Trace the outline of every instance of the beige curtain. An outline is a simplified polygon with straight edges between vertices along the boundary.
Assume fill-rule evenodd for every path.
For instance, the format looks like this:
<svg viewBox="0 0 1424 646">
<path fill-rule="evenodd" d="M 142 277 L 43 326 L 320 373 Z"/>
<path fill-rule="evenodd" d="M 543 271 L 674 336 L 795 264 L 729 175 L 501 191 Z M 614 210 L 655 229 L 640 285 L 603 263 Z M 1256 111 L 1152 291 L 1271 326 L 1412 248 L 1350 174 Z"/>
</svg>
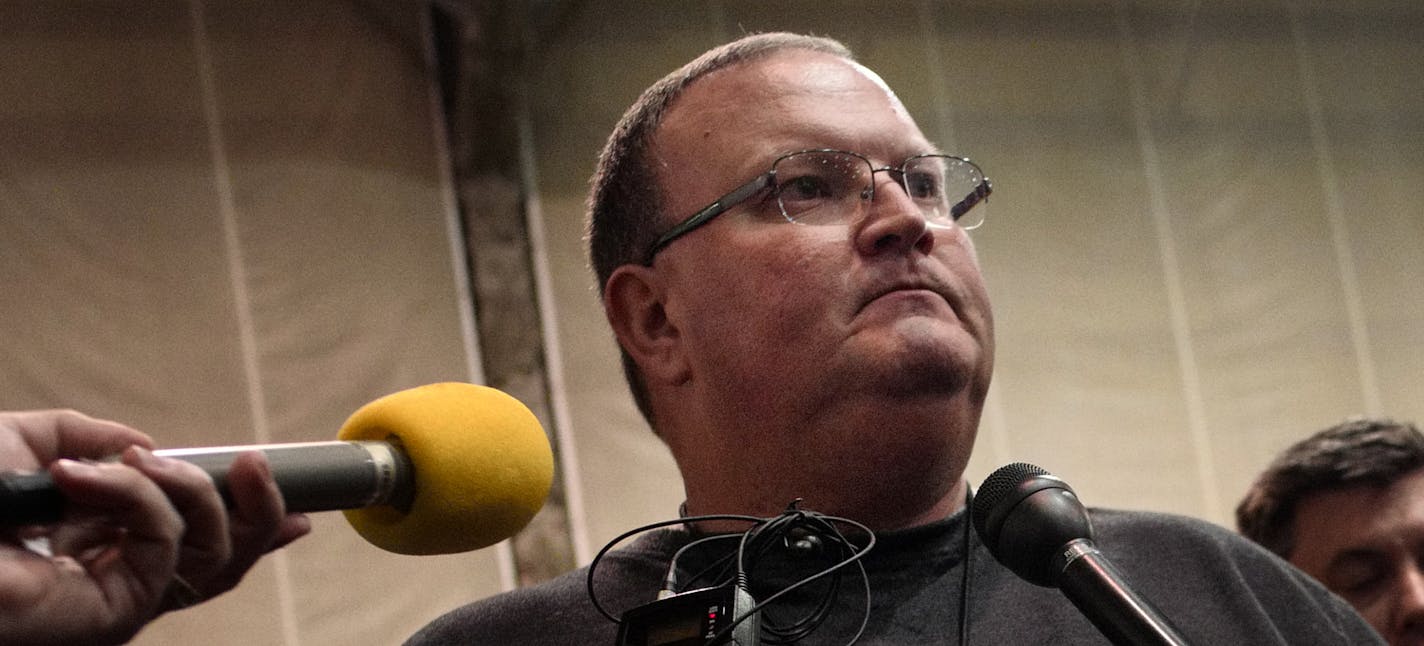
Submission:
<svg viewBox="0 0 1424 646">
<path fill-rule="evenodd" d="M 0 408 L 73 407 L 134 425 L 171 447 L 331 440 L 344 419 L 367 400 L 426 382 L 475 379 L 463 287 L 452 251 L 447 183 L 441 171 L 428 85 L 417 38 L 415 6 L 403 12 L 409 25 L 384 26 L 350 3 L 33 3 L 0 4 L 0 244 Z M 363 542 L 337 513 L 316 514 L 314 535 L 260 565 L 235 592 L 189 612 L 169 614 L 139 636 L 139 644 L 395 644 L 445 609 L 501 589 L 498 550 L 425 558 L 392 555 Z"/>
<path fill-rule="evenodd" d="M 675 515 L 681 487 L 666 451 L 645 428 L 627 397 L 582 253 L 582 200 L 595 154 L 620 113 L 644 86 L 704 49 L 745 31 L 789 29 L 839 37 L 894 87 L 933 140 L 982 164 L 996 185 L 986 225 L 974 235 L 995 302 L 999 347 L 995 384 L 968 478 L 974 483 L 1006 461 L 1033 461 L 1069 480 L 1089 504 L 1173 511 L 1229 525 L 1230 510 L 1257 469 L 1288 442 L 1355 413 L 1424 419 L 1424 43 L 1424 12 L 1408 3 L 1226 2 L 640 2 L 526 2 L 535 29 L 529 54 L 531 229 L 553 390 L 553 432 L 560 433 L 573 539 L 581 561 L 620 531 Z M 40 2 L 0 2 L 0 409 L 69 406 L 139 426 L 170 447 L 327 439 L 355 407 L 384 393 L 430 381 L 480 379 L 462 267 L 419 27 L 421 3 L 307 2 Z M 318 514 L 315 534 L 260 565 L 238 590 L 214 602 L 160 619 L 136 644 L 395 644 L 445 609 L 501 590 L 508 575 L 501 549 L 441 557 L 396 557 L 363 543 L 337 514 Z"/>
</svg>

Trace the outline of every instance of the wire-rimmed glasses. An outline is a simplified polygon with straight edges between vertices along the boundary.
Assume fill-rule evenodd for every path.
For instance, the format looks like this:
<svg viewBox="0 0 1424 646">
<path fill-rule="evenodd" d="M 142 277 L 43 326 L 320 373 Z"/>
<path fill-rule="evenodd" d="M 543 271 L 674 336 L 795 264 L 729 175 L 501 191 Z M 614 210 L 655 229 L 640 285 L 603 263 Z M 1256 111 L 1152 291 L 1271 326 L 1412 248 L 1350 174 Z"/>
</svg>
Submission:
<svg viewBox="0 0 1424 646">
<path fill-rule="evenodd" d="M 669 243 L 765 190 L 771 190 L 785 220 L 810 225 L 835 224 L 855 221 L 864 215 L 874 197 L 874 173 L 889 172 L 916 204 L 930 225 L 953 226 L 971 230 L 983 223 L 986 208 L 973 208 L 992 193 L 992 185 L 977 165 L 965 158 L 940 154 L 928 154 L 909 157 L 898 166 L 875 167 L 869 159 L 857 153 L 828 149 L 817 149 L 793 152 L 777 158 L 769 171 L 736 188 L 670 229 L 651 245 L 643 263 L 650 266 L 656 254 Z"/>
</svg>

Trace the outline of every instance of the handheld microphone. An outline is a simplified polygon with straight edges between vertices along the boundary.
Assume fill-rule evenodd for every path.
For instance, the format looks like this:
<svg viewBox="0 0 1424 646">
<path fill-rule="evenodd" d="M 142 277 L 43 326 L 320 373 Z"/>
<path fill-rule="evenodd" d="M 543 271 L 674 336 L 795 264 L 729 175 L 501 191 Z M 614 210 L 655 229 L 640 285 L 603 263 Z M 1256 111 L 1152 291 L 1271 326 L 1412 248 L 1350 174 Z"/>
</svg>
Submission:
<svg viewBox="0 0 1424 646">
<path fill-rule="evenodd" d="M 987 477 L 975 498 L 972 511 L 973 522 L 980 537 L 995 559 L 1025 580 L 1036 585 L 1060 588 L 1069 600 L 1113 643 L 1121 646 L 1154 645 L 1184 646 L 1187 642 L 1147 601 L 1136 594 L 1126 583 L 1117 569 L 1095 546 L 1090 517 L 1072 489 L 1064 481 L 1031 464 L 1017 463 L 1004 466 Z"/>
<path fill-rule="evenodd" d="M 536 417 L 521 402 L 496 389 L 464 383 L 447 382 L 422 386 L 387 395 L 361 407 L 340 427 L 338 441 L 162 450 L 153 453 L 190 462 L 209 473 L 225 500 L 229 500 L 226 478 L 232 462 L 241 452 L 263 451 L 289 512 L 344 510 L 347 520 L 365 540 L 391 552 L 415 555 L 454 553 L 482 548 L 509 537 L 523 528 L 542 506 L 553 481 L 553 458 L 549 442 Z M 0 475 L 0 527 L 53 522 L 64 516 L 65 499 L 47 472 Z"/>
</svg>

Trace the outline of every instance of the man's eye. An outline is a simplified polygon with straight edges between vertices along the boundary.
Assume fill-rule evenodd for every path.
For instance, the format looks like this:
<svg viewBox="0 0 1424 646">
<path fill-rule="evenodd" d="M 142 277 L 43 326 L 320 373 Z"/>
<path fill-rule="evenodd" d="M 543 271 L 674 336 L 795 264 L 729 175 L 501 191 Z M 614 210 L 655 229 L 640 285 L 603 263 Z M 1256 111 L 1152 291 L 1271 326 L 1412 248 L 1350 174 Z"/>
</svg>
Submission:
<svg viewBox="0 0 1424 646">
<path fill-rule="evenodd" d="M 801 201 L 806 200 L 823 200 L 831 197 L 832 189 L 824 177 L 813 175 L 803 175 L 789 179 L 778 186 L 778 191 L 783 200 Z"/>
<path fill-rule="evenodd" d="M 908 193 L 915 199 L 937 199 L 943 196 L 943 183 L 938 176 L 927 173 L 906 174 L 905 182 Z"/>
<path fill-rule="evenodd" d="M 1377 593 L 1385 587 L 1388 582 L 1388 577 L 1384 569 L 1373 564 L 1356 561 L 1348 563 L 1332 572 L 1330 577 L 1330 586 L 1343 596 L 1352 600 L 1359 600 L 1367 598 Z"/>
<path fill-rule="evenodd" d="M 1354 605 L 1365 605 L 1389 591 L 1385 578 L 1376 578 L 1355 582 L 1339 590 L 1340 596 Z"/>
<path fill-rule="evenodd" d="M 777 193 L 780 204 L 786 216 L 795 219 L 802 216 L 811 217 L 807 214 L 813 211 L 820 213 L 827 211 L 823 207 L 838 199 L 837 189 L 826 177 L 814 174 L 794 176 L 779 185 Z"/>
</svg>

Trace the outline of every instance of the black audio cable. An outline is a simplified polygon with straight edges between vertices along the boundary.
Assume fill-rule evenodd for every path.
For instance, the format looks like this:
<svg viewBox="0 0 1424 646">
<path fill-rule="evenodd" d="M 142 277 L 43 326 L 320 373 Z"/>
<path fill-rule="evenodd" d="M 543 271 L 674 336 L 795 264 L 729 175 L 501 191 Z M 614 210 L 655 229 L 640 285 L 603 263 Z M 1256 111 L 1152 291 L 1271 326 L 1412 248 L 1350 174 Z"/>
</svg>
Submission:
<svg viewBox="0 0 1424 646">
<path fill-rule="evenodd" d="M 600 603 L 593 583 L 598 564 L 612 548 L 636 534 L 667 526 L 712 521 L 748 522 L 749 528 L 742 532 L 701 537 L 679 547 L 670 560 L 661 598 L 678 593 L 681 586 L 676 574 L 678 560 L 695 548 L 737 538 L 737 547 L 681 583 L 695 583 L 719 567 L 723 573 L 708 580 L 713 586 L 734 585 L 747 592 L 756 579 L 757 564 L 766 556 L 780 550 L 798 552 L 824 551 L 837 562 L 787 585 L 733 618 L 732 622 L 706 641 L 710 645 L 725 639 L 738 625 L 762 612 L 762 641 L 769 645 L 791 644 L 804 638 L 822 624 L 828 616 L 840 587 L 840 579 L 845 569 L 855 564 L 864 590 L 864 611 L 859 628 L 847 644 L 853 644 L 864 631 L 869 619 L 870 590 L 868 577 L 860 561 L 875 544 L 874 533 L 861 523 L 797 508 L 798 498 L 781 515 L 767 518 L 726 514 L 683 517 L 649 524 L 627 531 L 605 544 L 589 565 L 587 584 L 590 601 L 600 613 L 615 623 L 622 623 Z M 827 591 L 811 611 L 788 625 L 777 625 L 765 620 L 763 610 L 792 592 L 830 576 Z M 863 547 L 854 543 L 838 528 L 838 524 L 848 526 L 867 538 Z M 736 572 L 729 578 L 726 574 L 732 570 Z"/>
</svg>

